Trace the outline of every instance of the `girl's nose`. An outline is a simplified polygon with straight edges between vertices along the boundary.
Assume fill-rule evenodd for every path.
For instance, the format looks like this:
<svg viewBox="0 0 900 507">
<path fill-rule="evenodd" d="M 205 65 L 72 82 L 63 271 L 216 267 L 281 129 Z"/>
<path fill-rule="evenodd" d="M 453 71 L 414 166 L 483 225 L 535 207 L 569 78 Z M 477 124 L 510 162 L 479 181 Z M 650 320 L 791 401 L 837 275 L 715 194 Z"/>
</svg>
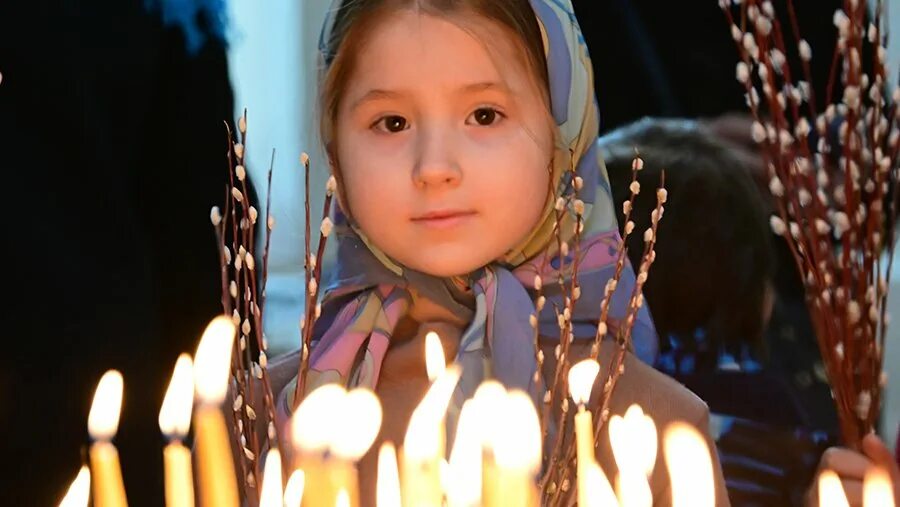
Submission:
<svg viewBox="0 0 900 507">
<path fill-rule="evenodd" d="M 413 171 L 413 182 L 419 188 L 437 188 L 443 186 L 456 186 L 461 182 L 462 173 L 457 162 L 456 154 L 451 142 L 452 134 L 438 129 L 431 129 L 431 132 L 424 132 L 420 141 L 419 152 Z"/>
</svg>

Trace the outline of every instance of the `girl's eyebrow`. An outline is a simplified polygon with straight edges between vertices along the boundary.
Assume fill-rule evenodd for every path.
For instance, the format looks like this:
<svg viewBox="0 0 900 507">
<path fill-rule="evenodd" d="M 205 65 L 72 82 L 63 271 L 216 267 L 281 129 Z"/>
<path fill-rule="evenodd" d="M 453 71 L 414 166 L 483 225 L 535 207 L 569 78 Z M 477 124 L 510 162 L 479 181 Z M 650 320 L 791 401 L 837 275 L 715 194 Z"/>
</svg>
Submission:
<svg viewBox="0 0 900 507">
<path fill-rule="evenodd" d="M 378 100 L 396 99 L 404 96 L 409 92 L 401 90 L 371 89 L 353 102 L 350 109 L 355 110 L 365 103 Z M 509 88 L 503 83 L 491 81 L 485 81 L 472 83 L 459 87 L 456 92 L 457 95 L 463 95 L 490 90 L 495 90 L 504 93 L 510 93 Z"/>
</svg>

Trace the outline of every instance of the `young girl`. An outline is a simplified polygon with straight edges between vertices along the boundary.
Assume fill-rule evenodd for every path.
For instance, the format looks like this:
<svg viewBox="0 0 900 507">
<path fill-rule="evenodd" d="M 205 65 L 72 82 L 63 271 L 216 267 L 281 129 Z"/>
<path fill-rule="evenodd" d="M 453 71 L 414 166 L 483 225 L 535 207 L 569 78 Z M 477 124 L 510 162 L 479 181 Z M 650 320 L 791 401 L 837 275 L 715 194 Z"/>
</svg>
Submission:
<svg viewBox="0 0 900 507">
<path fill-rule="evenodd" d="M 375 457 L 381 441 L 402 442 L 409 415 L 428 387 L 424 363 L 424 335 L 434 329 L 441 335 L 448 357 L 463 366 L 463 377 L 452 402 L 452 414 L 485 378 L 496 378 L 508 387 L 526 390 L 539 401 L 555 365 L 553 350 L 560 340 L 553 305 L 562 303 L 556 282 L 560 265 L 556 239 L 555 202 L 577 190 L 587 219 L 580 247 L 579 283 L 582 291 L 572 318 L 575 337 L 569 360 L 573 363 L 590 353 L 605 285 L 613 273 L 618 235 L 607 176 L 597 153 L 598 118 L 590 60 L 569 0 L 336 0 L 331 9 L 320 40 L 324 63 L 321 104 L 321 133 L 338 186 L 339 211 L 335 214 L 337 261 L 324 292 L 322 315 L 315 328 L 307 392 L 327 382 L 374 388 L 381 399 L 385 416 L 381 435 L 360 467 L 364 504 L 374 499 Z M 708 413 L 704 403 L 678 384 L 649 367 L 657 352 L 657 338 L 648 312 L 642 309 L 633 327 L 634 351 L 612 399 L 611 412 L 621 414 L 631 403 L 639 403 L 661 428 L 674 419 L 692 423 L 707 435 Z M 279 426 L 283 428 L 291 411 L 298 357 L 296 353 L 270 364 L 270 377 L 279 391 Z M 542 375 L 538 375 L 531 324 L 536 277 L 542 279 L 547 302 L 538 320 L 545 360 Z M 612 299 L 610 330 L 614 333 L 636 282 L 629 266 Z M 661 453 L 650 481 L 656 505 L 671 505 L 668 477 Z M 606 433 L 602 435 L 598 458 L 608 476 L 617 473 Z M 713 452 L 717 505 L 729 505 L 718 462 Z M 569 206 L 561 229 L 564 242 L 574 239 L 574 205 Z M 610 341 L 601 348 L 601 358 L 609 358 L 615 347 Z M 562 276 L 571 276 L 571 257 L 562 265 Z"/>
</svg>

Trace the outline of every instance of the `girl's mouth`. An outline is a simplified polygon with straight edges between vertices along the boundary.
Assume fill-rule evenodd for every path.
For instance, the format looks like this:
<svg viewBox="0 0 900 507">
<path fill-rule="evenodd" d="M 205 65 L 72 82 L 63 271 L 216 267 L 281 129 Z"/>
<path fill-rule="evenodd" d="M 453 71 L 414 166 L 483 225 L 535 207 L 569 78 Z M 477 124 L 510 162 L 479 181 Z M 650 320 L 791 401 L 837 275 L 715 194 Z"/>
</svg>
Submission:
<svg viewBox="0 0 900 507">
<path fill-rule="evenodd" d="M 455 227 L 472 218 L 477 213 L 473 210 L 458 210 L 449 209 L 445 210 L 434 210 L 412 218 L 412 223 L 434 229 L 445 229 Z"/>
</svg>

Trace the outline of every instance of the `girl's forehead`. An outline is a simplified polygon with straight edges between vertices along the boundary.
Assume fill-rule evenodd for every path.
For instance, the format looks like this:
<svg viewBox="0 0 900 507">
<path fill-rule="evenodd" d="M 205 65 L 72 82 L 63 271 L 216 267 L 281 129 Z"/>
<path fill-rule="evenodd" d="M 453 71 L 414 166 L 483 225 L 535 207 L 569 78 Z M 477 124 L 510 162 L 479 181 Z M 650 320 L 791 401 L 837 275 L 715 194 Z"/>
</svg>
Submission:
<svg viewBox="0 0 900 507">
<path fill-rule="evenodd" d="M 355 58 L 354 78 L 350 80 L 351 87 L 372 87 L 407 88 L 417 83 L 427 86 L 458 88 L 466 86 L 473 87 L 480 83 L 506 83 L 511 88 L 517 88 L 525 78 L 522 71 L 526 69 L 521 51 L 517 49 L 512 35 L 490 20 L 459 17 L 448 19 L 404 9 L 388 15 L 373 27 Z"/>
</svg>

